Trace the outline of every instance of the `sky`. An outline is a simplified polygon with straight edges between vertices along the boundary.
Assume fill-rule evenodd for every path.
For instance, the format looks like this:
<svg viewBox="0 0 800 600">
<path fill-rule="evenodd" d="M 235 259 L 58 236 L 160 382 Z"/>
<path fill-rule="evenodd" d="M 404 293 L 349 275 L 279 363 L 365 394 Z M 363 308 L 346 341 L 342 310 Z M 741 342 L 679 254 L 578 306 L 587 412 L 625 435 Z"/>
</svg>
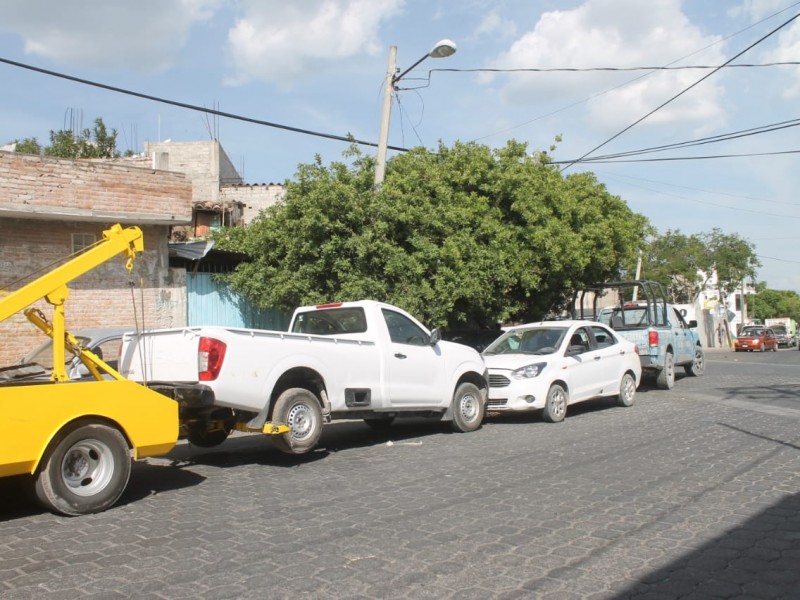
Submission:
<svg viewBox="0 0 800 600">
<path fill-rule="evenodd" d="M 588 170 L 635 212 L 645 215 L 659 232 L 708 233 L 716 228 L 751 242 L 761 263 L 757 278 L 773 289 L 800 291 L 800 225 L 798 116 L 800 57 L 800 3 L 787 0 L 349 0 L 12 0 L 0 3 L 0 59 L 120 89 L 261 122 L 217 116 L 0 62 L 0 144 L 33 136 L 46 146 L 51 130 L 92 127 L 96 117 L 118 132 L 117 149 L 141 152 L 146 141 L 219 141 L 247 183 L 282 183 L 295 177 L 298 166 L 321 158 L 324 164 L 343 160 L 350 143 L 337 138 L 354 136 L 364 153 L 374 153 L 379 134 L 390 48 L 396 47 L 398 73 L 408 69 L 443 39 L 453 40 L 458 50 L 447 58 L 426 58 L 398 82 L 392 105 L 388 145 L 401 148 L 475 142 L 499 149 L 511 139 L 527 143 L 531 152 L 547 150 L 554 161 L 565 161 L 564 175 Z M 595 162 L 590 159 L 678 144 L 682 146 Z"/>
</svg>

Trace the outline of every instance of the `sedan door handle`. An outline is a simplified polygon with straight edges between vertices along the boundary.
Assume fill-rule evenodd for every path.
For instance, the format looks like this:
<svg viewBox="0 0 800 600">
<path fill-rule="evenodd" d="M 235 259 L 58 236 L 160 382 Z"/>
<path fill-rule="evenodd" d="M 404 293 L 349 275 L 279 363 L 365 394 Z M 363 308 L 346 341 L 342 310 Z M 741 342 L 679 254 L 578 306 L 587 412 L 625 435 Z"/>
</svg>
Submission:
<svg viewBox="0 0 800 600">
<path fill-rule="evenodd" d="M 405 359 L 408 357 L 404 354 L 400 353 L 396 353 L 393 355 L 397 358 L 401 359 Z"/>
<path fill-rule="evenodd" d="M 596 356 L 595 355 L 594 360 L 597 361 L 601 360 L 601 357 L 600 356 Z"/>
</svg>

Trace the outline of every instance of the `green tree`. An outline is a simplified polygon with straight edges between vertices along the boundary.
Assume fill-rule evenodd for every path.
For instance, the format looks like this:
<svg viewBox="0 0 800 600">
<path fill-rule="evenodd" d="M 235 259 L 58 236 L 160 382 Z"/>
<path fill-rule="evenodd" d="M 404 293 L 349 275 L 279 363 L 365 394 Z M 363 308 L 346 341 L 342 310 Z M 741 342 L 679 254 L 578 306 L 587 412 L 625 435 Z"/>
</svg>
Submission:
<svg viewBox="0 0 800 600">
<path fill-rule="evenodd" d="M 29 154 L 41 155 L 42 149 L 36 137 L 31 138 L 26 138 L 22 140 L 15 140 L 11 143 L 15 144 L 15 152 Z"/>
<path fill-rule="evenodd" d="M 686 303 L 694 301 L 700 291 L 705 289 L 712 277 L 716 276 L 718 292 L 723 299 L 740 287 L 743 280 L 754 277 L 760 263 L 755 254 L 753 245 L 736 234 L 726 234 L 716 227 L 710 232 L 686 236 L 678 230 L 668 230 L 663 234 L 652 234 L 643 250 L 642 277 L 661 282 L 673 302 Z"/>
<path fill-rule="evenodd" d="M 747 298 L 749 318 L 763 320 L 768 318 L 789 317 L 800 322 L 800 295 L 793 291 L 775 290 L 757 287 L 757 293 L 748 295 Z"/>
<path fill-rule="evenodd" d="M 77 159 L 96 158 L 118 158 L 120 154 L 116 148 L 117 131 L 113 129 L 109 132 L 106 126 L 101 118 L 96 118 L 92 129 L 85 128 L 80 134 L 76 135 L 70 130 L 50 131 L 50 144 L 44 148 L 44 155 L 49 156 Z"/>
<path fill-rule="evenodd" d="M 432 326 L 487 325 L 509 320 L 531 320 L 565 304 L 574 288 L 619 275 L 623 265 L 631 263 L 644 236 L 648 221 L 606 190 L 589 172 L 563 177 L 556 169 L 529 156 L 525 145 L 513 141 L 497 151 L 475 143 L 457 143 L 452 147 L 439 146 L 437 153 L 418 148 L 392 159 L 380 192 L 373 191 L 374 160 L 353 148 L 345 154 L 351 163 L 337 162 L 325 167 L 320 160 L 299 167 L 295 180 L 287 182 L 285 201 L 264 211 L 247 229 L 224 229 L 216 238 L 220 248 L 244 251 L 250 258 L 226 279 L 258 306 L 290 309 L 302 304 L 372 298 L 402 306 Z"/>
</svg>

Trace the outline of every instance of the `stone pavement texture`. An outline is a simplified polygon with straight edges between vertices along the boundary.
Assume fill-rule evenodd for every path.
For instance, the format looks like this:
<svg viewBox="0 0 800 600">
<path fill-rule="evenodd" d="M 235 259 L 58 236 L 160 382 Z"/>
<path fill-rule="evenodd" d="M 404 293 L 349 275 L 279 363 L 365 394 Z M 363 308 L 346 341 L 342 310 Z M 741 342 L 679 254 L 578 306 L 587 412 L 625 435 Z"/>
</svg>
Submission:
<svg viewBox="0 0 800 600">
<path fill-rule="evenodd" d="M 320 449 L 307 457 L 285 457 L 272 448 L 269 439 L 247 435 L 235 436 L 214 450 L 180 445 L 170 456 L 138 462 L 121 503 L 105 513 L 69 519 L 41 512 L 19 496 L 13 481 L 0 480 L 0 599 L 347 598 L 425 599 L 540 598 L 569 599 L 800 598 L 800 352 L 781 353 L 771 362 L 710 353 L 707 377 L 681 378 L 670 392 L 641 387 L 634 406 L 626 409 L 605 400 L 571 407 L 565 423 L 546 424 L 536 415 L 490 418 L 477 433 L 451 434 L 439 424 L 423 421 L 397 422 L 389 432 L 376 432 L 355 421 L 327 426 Z M 770 412 L 770 397 L 784 404 L 782 413 Z"/>
</svg>

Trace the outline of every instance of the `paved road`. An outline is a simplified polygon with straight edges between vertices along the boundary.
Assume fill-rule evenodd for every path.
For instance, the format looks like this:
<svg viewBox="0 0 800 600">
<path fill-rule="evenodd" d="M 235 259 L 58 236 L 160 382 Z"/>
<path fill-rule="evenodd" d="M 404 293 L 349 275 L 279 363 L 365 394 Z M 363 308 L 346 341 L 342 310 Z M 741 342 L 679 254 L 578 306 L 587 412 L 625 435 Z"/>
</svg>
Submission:
<svg viewBox="0 0 800 600">
<path fill-rule="evenodd" d="M 681 377 L 669 393 L 644 386 L 634 406 L 625 410 L 605 401 L 573 408 L 564 424 L 544 424 L 538 417 L 490 418 L 481 430 L 470 434 L 450 434 L 438 424 L 416 421 L 398 425 L 383 435 L 351 421 L 327 427 L 320 450 L 304 458 L 285 457 L 273 449 L 268 439 L 243 434 L 210 451 L 180 446 L 169 457 L 137 463 L 122 503 L 105 513 L 69 519 L 42 512 L 25 503 L 9 480 L 0 480 L 0 599 L 139 598 L 460 598 L 800 598 L 800 351 L 762 354 L 709 353 L 706 377 Z"/>
</svg>

